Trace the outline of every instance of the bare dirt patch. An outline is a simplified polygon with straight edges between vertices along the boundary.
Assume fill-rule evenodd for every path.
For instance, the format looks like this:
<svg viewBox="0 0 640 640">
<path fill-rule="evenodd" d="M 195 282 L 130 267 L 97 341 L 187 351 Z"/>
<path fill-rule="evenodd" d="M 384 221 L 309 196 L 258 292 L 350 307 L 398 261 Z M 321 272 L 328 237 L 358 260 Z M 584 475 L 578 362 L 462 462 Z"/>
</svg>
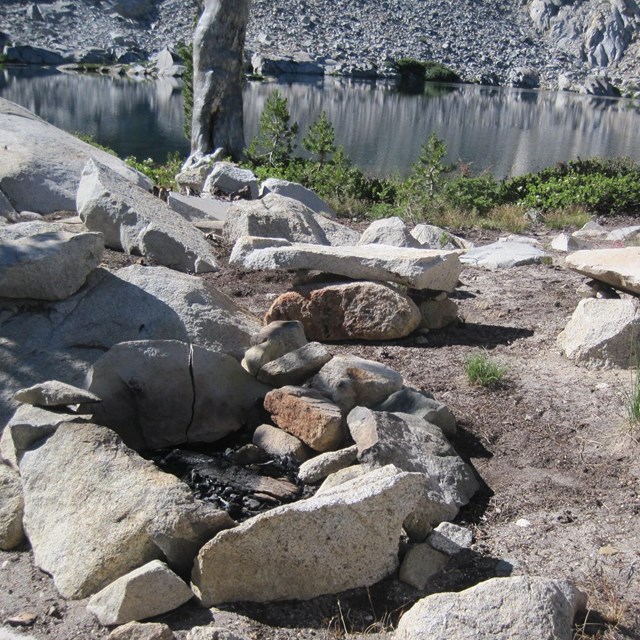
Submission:
<svg viewBox="0 0 640 640">
<path fill-rule="evenodd" d="M 452 409 L 460 425 L 455 447 L 473 465 L 482 481 L 482 490 L 456 520 L 474 531 L 474 548 L 456 558 L 422 593 L 392 578 L 372 587 L 301 603 L 229 606 L 208 611 L 192 603 L 158 619 L 168 623 L 182 640 L 191 626 L 214 623 L 246 634 L 248 638 L 308 639 L 345 635 L 381 637 L 392 628 L 401 611 L 429 592 L 463 589 L 491 576 L 526 574 L 555 578 L 568 577 L 589 594 L 591 613 L 584 631 L 599 638 L 640 638 L 640 448 L 625 417 L 625 396 L 630 384 L 630 372 L 615 370 L 591 370 L 575 366 L 559 354 L 555 341 L 579 301 L 576 289 L 585 279 L 564 269 L 559 255 L 552 265 L 529 266 L 494 272 L 465 268 L 456 297 L 464 321 L 457 326 L 388 343 L 345 343 L 329 345 L 333 353 L 351 353 L 388 364 L 403 374 L 406 384 L 429 391 Z M 22 611 L 33 611 L 39 617 L 27 632 L 38 638 L 68 640 L 108 635 L 85 610 L 85 601 L 66 603 L 56 593 L 50 578 L 34 567 L 27 547 L 0 556 L 0 623 Z M 253 273 L 226 268 L 219 273 L 202 276 L 252 312 L 262 315 L 276 296 L 290 288 L 294 277 L 288 273 Z M 503 386 L 492 390 L 470 385 L 464 370 L 464 360 L 482 350 L 508 369 Z M 108 261 L 121 267 L 129 260 L 109 254 Z M 483 242 L 491 240 L 491 234 L 483 233 Z"/>
</svg>

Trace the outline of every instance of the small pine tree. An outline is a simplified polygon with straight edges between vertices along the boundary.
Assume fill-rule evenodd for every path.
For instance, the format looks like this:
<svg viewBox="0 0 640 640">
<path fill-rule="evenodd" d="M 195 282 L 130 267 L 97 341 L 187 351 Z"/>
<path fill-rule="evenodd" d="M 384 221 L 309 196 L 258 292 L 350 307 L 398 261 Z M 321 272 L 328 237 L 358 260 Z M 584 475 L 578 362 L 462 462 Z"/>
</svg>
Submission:
<svg viewBox="0 0 640 640">
<path fill-rule="evenodd" d="M 290 124 L 291 118 L 288 107 L 288 100 L 281 95 L 279 91 L 275 90 L 266 101 L 265 106 L 260 118 L 260 127 L 259 132 L 252 142 L 249 149 L 249 154 L 255 161 L 263 157 L 270 166 L 286 166 L 290 164 L 293 151 L 295 147 L 295 138 L 298 132 L 298 123 Z"/>
<path fill-rule="evenodd" d="M 310 127 L 307 135 L 302 141 L 302 146 L 311 153 L 316 155 L 320 166 L 322 166 L 330 156 L 336 152 L 335 135 L 335 130 L 325 111 L 323 111 L 316 121 Z"/>
</svg>

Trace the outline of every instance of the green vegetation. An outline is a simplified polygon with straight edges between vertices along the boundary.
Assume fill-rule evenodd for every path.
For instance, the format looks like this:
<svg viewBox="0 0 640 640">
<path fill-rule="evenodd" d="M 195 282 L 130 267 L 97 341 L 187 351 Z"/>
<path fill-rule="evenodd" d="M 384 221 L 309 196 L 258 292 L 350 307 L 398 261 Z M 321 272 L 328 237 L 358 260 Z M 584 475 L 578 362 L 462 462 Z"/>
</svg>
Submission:
<svg viewBox="0 0 640 640">
<path fill-rule="evenodd" d="M 631 370 L 631 378 L 629 386 L 624 395 L 629 428 L 632 433 L 635 433 L 640 426 L 640 367 L 637 366 Z"/>
<path fill-rule="evenodd" d="M 167 159 L 164 163 L 158 163 L 150 158 L 143 160 L 139 160 L 134 157 L 125 158 L 125 162 L 130 166 L 136 169 L 151 179 L 156 186 L 172 189 L 176 189 L 175 176 L 179 173 L 184 160 L 178 152 L 168 154 Z"/>
<path fill-rule="evenodd" d="M 330 156 L 336 152 L 335 135 L 335 130 L 326 113 L 323 111 L 317 120 L 311 126 L 307 135 L 302 141 L 303 148 L 317 157 L 318 164 L 322 166 Z"/>
<path fill-rule="evenodd" d="M 393 68 L 401 75 L 401 81 L 414 79 L 420 82 L 430 81 L 431 82 L 456 83 L 461 81 L 460 76 L 454 71 L 443 64 L 431 61 L 421 61 L 411 58 L 402 58 L 392 63 Z"/>
<path fill-rule="evenodd" d="M 377 178 L 365 175 L 351 160 L 337 141 L 334 127 L 326 113 L 322 113 L 302 138 L 301 146 L 311 157 L 303 158 L 294 155 L 298 138 L 298 124 L 292 123 L 287 100 L 276 89 L 266 101 L 258 134 L 247 151 L 245 166 L 252 169 L 260 180 L 273 177 L 300 183 L 314 191 L 331 205 L 339 215 L 374 219 L 398 216 L 414 223 L 425 222 L 453 229 L 476 227 L 523 234 L 532 223 L 526 212 L 534 208 L 548 227 L 558 230 L 583 226 L 593 215 L 640 215 L 640 164 L 627 158 L 577 160 L 559 164 L 541 171 L 499 181 L 488 173 L 473 175 L 468 165 L 446 163 L 447 147 L 434 133 L 430 135 L 406 178 Z M 170 155 L 165 163 L 127 158 L 127 162 L 147 175 L 160 186 L 170 187 L 183 162 L 177 153 Z M 88 136 L 75 135 L 111 153 Z M 187 46 L 181 52 L 186 62 L 192 58 Z M 189 105 L 189 94 L 188 90 L 184 100 Z M 188 115 L 185 125 L 191 123 Z"/>
<path fill-rule="evenodd" d="M 93 135 L 82 133 L 77 131 L 72 133 L 74 136 L 82 141 L 110 154 L 110 155 L 117 156 L 116 152 L 111 148 L 101 144 L 96 141 Z"/>
<path fill-rule="evenodd" d="M 496 388 L 502 385 L 507 371 L 506 367 L 500 365 L 490 359 L 484 351 L 474 356 L 468 358 L 465 362 L 465 369 L 469 382 L 473 384 L 489 388 Z"/>
<path fill-rule="evenodd" d="M 264 162 L 271 167 L 284 167 L 291 163 L 292 155 L 296 145 L 295 141 L 298 131 L 298 124 L 290 122 L 291 118 L 288 108 L 288 100 L 281 95 L 276 89 L 268 98 L 260 118 L 260 127 L 258 135 L 252 142 L 248 150 L 249 157 L 255 162 Z"/>
<path fill-rule="evenodd" d="M 178 54 L 182 59 L 184 66 L 182 95 L 183 99 L 183 115 L 184 119 L 183 126 L 183 131 L 186 138 L 190 141 L 191 137 L 193 106 L 194 99 L 193 88 L 194 69 L 193 62 L 193 43 L 188 43 L 180 42 L 177 47 Z"/>
</svg>

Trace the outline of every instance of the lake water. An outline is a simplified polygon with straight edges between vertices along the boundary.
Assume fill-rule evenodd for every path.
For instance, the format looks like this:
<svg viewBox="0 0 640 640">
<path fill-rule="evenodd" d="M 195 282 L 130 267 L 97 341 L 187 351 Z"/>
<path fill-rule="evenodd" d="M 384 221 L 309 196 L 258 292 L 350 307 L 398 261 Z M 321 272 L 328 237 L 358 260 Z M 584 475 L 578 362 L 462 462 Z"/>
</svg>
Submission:
<svg viewBox="0 0 640 640">
<path fill-rule="evenodd" d="M 291 82 L 248 82 L 245 91 L 245 131 L 248 142 L 256 134 L 261 111 L 269 94 L 277 88 L 288 100 L 293 120 L 300 123 L 301 134 L 324 109 L 335 126 L 337 140 L 364 171 L 378 175 L 405 174 L 432 131 L 446 142 L 450 160 L 470 163 L 474 171 L 490 170 L 498 177 L 521 174 L 577 157 L 608 156 L 630 156 L 640 161 L 640 106 L 632 101 L 591 97 L 565 93 L 539 92 L 465 85 L 428 85 L 423 95 L 402 94 L 389 85 L 330 78 L 314 78 L 304 82 L 299 78 Z M 91 134 L 97 141 L 116 150 L 119 155 L 164 160 L 171 150 L 187 155 L 189 146 L 183 134 L 181 82 L 172 78 L 154 81 L 63 73 L 52 70 L 6 68 L 0 71 L 0 96 L 21 104 L 55 125 L 69 131 Z"/>
</svg>

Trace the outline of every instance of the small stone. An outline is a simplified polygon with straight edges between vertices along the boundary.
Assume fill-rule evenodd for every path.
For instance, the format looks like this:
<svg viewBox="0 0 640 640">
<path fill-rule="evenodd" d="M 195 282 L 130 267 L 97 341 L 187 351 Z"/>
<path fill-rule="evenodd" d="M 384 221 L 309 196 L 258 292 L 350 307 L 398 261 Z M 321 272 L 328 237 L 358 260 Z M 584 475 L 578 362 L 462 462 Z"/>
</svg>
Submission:
<svg viewBox="0 0 640 640">
<path fill-rule="evenodd" d="M 532 526 L 532 524 L 529 520 L 522 518 L 523 519 L 518 519 L 515 524 L 517 526 L 521 528 L 528 528 Z"/>
<path fill-rule="evenodd" d="M 175 636 L 168 625 L 161 623 L 146 623 L 130 622 L 115 629 L 108 635 L 108 640 L 175 640 Z"/>
<path fill-rule="evenodd" d="M 264 406 L 271 414 L 274 421 L 280 428 L 297 437 L 314 450 L 322 452 L 338 449 L 344 438 L 343 417 L 339 407 L 315 390 L 291 386 L 287 386 L 280 389 L 275 389 L 267 394 L 264 401 Z"/>
<path fill-rule="evenodd" d="M 35 623 L 38 617 L 36 613 L 32 612 L 25 611 L 17 614 L 6 619 L 6 623 L 12 626 L 20 627 L 24 627 L 31 626 Z"/>
<path fill-rule="evenodd" d="M 301 440 L 281 429 L 267 424 L 263 424 L 256 428 L 253 437 L 253 443 L 258 446 L 270 455 L 280 457 L 285 457 L 292 456 L 298 463 L 303 462 L 311 456 L 311 451 Z"/>
<path fill-rule="evenodd" d="M 435 529 L 429 536 L 427 541 L 433 548 L 450 556 L 456 555 L 463 550 L 470 548 L 473 538 L 472 532 L 466 528 L 447 522 L 443 522 L 435 528 Z"/>
<path fill-rule="evenodd" d="M 300 466 L 298 473 L 299 479 L 308 484 L 314 484 L 324 479 L 329 475 L 350 466 L 356 461 L 357 455 L 357 447 L 356 445 L 338 451 L 321 454 L 307 461 Z"/>
<path fill-rule="evenodd" d="M 377 362 L 367 360 L 354 356 L 336 356 L 322 368 L 318 374 L 311 380 L 310 386 L 329 397 L 346 412 L 350 411 L 354 406 L 373 406 L 382 402 L 402 387 L 402 376 L 394 370 Z"/>
<path fill-rule="evenodd" d="M 426 586 L 430 578 L 443 569 L 449 561 L 449 557 L 434 549 L 428 544 L 418 544 L 413 546 L 406 555 L 400 568 L 399 576 L 400 580 L 418 589 L 423 590 Z"/>
<path fill-rule="evenodd" d="M 193 597 L 193 593 L 187 585 L 160 560 L 155 560 L 119 578 L 91 597 L 87 606 L 88 610 L 94 614 L 103 625 L 113 625 L 142 620 L 176 609 Z"/>
<path fill-rule="evenodd" d="M 317 342 L 311 342 L 264 365 L 258 372 L 257 377 L 259 381 L 276 387 L 301 384 L 318 372 L 332 357 L 328 350 L 321 344 Z"/>
</svg>

